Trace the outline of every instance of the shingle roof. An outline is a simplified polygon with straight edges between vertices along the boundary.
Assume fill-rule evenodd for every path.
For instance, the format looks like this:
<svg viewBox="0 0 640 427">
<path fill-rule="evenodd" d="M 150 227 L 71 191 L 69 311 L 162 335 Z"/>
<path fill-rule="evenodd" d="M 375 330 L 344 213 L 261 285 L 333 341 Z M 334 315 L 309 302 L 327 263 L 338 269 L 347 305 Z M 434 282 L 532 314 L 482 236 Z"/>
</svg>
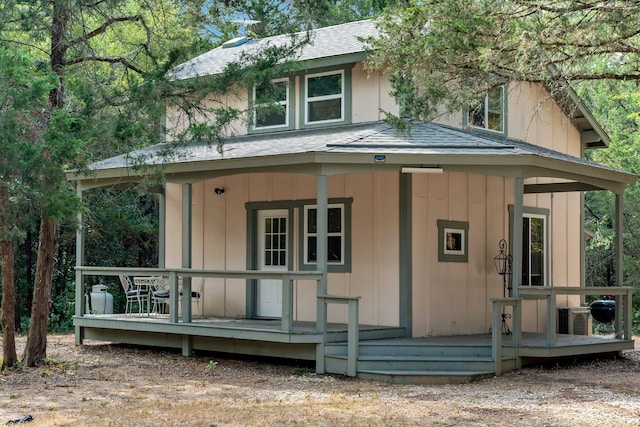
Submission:
<svg viewBox="0 0 640 427">
<path fill-rule="evenodd" d="M 477 156 L 481 165 L 483 156 L 531 156 L 556 160 L 597 169 L 619 172 L 596 163 L 521 141 L 490 134 L 457 129 L 431 123 L 412 123 L 410 133 L 403 133 L 381 122 L 375 122 L 317 130 L 293 131 L 278 133 L 242 136 L 230 139 L 220 148 L 215 144 L 192 144 L 185 146 L 172 148 L 167 144 L 160 144 L 131 153 L 94 163 L 90 168 L 95 171 L 129 167 L 135 159 L 149 165 L 175 165 L 199 162 L 212 162 L 241 159 L 255 159 L 305 153 L 319 153 L 351 155 L 362 154 L 408 154 L 418 156 L 463 156 Z M 164 155 L 168 152 L 173 152 L 168 156 Z"/>
<path fill-rule="evenodd" d="M 304 61 L 334 57 L 358 53 L 364 53 L 364 43 L 357 38 L 362 37 L 376 36 L 378 32 L 372 20 L 364 20 L 312 30 L 310 43 L 303 46 L 295 58 L 286 58 L 291 60 Z M 244 55 L 256 53 L 270 46 L 284 46 L 291 41 L 291 35 L 281 35 L 260 39 L 252 39 L 241 45 L 229 48 L 218 47 L 176 67 L 170 74 L 175 79 L 186 79 L 199 76 L 214 75 L 222 72 L 228 64 L 236 62 Z M 306 31 L 294 35 L 298 38 L 306 37 Z"/>
</svg>

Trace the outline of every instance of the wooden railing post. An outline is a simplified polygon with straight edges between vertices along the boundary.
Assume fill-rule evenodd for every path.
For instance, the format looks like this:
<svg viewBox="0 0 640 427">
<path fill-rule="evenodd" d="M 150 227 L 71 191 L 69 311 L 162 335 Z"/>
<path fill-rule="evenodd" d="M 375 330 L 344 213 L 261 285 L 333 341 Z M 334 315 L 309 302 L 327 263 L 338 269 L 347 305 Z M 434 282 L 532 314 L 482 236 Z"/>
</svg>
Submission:
<svg viewBox="0 0 640 427">
<path fill-rule="evenodd" d="M 491 330 L 492 334 L 492 356 L 494 363 L 494 371 L 496 376 L 500 376 L 502 373 L 502 321 L 501 317 L 502 313 L 502 304 L 496 299 L 492 299 L 492 326 Z"/>
<path fill-rule="evenodd" d="M 282 306 L 281 329 L 286 332 L 290 332 L 293 327 L 293 281 L 289 275 L 283 275 L 282 280 Z"/>
<path fill-rule="evenodd" d="M 502 335 L 503 331 L 502 324 L 502 316 L 504 307 L 514 307 L 513 311 L 515 312 L 519 307 L 520 298 L 491 298 L 492 308 L 491 330 L 492 342 L 492 356 L 494 363 L 494 371 L 496 376 L 500 376 L 503 372 L 502 365 L 502 356 L 503 350 L 502 346 L 503 340 Z M 516 337 L 517 337 L 518 330 L 512 330 L 512 341 L 514 348 L 516 360 L 516 364 L 518 364 L 518 349 L 519 343 Z"/>
<path fill-rule="evenodd" d="M 169 323 L 178 323 L 178 316 L 179 294 L 179 283 L 177 273 L 174 271 L 170 271 L 169 274 L 169 315 Z M 183 299 L 183 304 L 186 299 L 186 295 Z M 191 299 L 189 297 L 189 304 L 191 303 Z M 192 321 L 189 317 L 188 322 Z M 183 315 L 185 313 L 183 309 Z"/>
<path fill-rule="evenodd" d="M 347 339 L 347 376 L 355 377 L 357 374 L 357 366 L 359 339 L 359 296 L 353 296 L 331 295 L 324 294 L 317 297 L 322 301 L 325 308 L 324 312 L 327 313 L 327 305 L 331 303 L 340 304 L 347 304 L 348 314 Z M 327 318 L 325 313 L 322 329 L 324 330 L 323 339 L 323 343 L 326 343 L 327 322 Z M 316 355 L 323 360 L 323 366 L 325 354 Z"/>
</svg>

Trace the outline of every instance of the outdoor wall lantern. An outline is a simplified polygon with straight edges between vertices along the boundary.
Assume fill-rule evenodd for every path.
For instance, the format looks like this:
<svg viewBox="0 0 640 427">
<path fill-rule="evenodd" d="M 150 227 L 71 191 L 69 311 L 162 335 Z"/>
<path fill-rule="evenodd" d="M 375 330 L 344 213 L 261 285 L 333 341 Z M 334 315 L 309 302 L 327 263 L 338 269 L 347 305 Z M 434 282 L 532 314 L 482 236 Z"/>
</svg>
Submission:
<svg viewBox="0 0 640 427">
<path fill-rule="evenodd" d="M 511 297 L 512 289 L 511 283 L 512 269 L 512 256 L 508 252 L 508 247 L 505 239 L 501 239 L 499 242 L 499 253 L 494 258 L 494 264 L 497 272 L 503 279 L 503 298 Z M 507 319 L 511 318 L 511 314 L 506 313 L 504 305 L 503 307 L 502 318 L 502 332 L 508 335 L 511 333 L 507 323 Z"/>
</svg>

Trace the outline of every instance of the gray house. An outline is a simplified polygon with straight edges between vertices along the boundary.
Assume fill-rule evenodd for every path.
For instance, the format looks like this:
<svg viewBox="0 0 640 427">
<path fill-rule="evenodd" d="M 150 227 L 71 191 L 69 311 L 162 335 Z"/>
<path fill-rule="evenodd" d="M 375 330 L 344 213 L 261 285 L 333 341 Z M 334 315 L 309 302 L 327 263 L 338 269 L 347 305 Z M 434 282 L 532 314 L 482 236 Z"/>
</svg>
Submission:
<svg viewBox="0 0 640 427">
<path fill-rule="evenodd" d="M 160 191 L 160 268 L 152 269 L 77 266 L 75 327 L 77 344 L 87 339 L 180 348 L 185 356 L 199 350 L 314 360 L 317 371 L 399 382 L 461 381 L 503 372 L 543 358 L 609 353 L 631 348 L 631 287 L 606 288 L 617 301 L 614 335 L 592 335 L 590 310 L 582 306 L 586 295 L 601 295 L 603 289 L 584 287 L 583 191 L 608 191 L 616 194 L 617 283 L 622 283 L 622 194 L 636 176 L 584 160 L 585 149 L 607 149 L 609 138 L 572 90 L 562 99 L 552 99 L 542 85 L 517 82 L 492 90 L 483 102 L 467 111 L 453 112 L 432 123 L 413 122 L 409 133 L 400 133 L 383 123 L 381 110 L 398 112 L 387 75 L 367 72 L 362 65 L 367 56 L 358 37 L 377 34 L 372 20 L 318 29 L 296 59 L 300 70 L 272 81 L 284 89 L 279 112 L 237 124 L 221 150 L 211 144 L 191 144 L 169 160 L 161 155 L 164 143 L 93 164 L 91 175 L 68 173 L 80 192 L 93 188 L 141 181 L 150 173 L 162 172 L 166 183 Z M 111 314 L 86 313 L 82 300 L 87 276 L 120 276 L 134 277 L 131 291 L 147 277 L 163 277 L 164 295 L 142 310 Z M 174 70 L 175 79 L 192 79 L 218 73 L 244 53 L 286 41 L 287 35 L 260 40 L 237 40 L 193 59 Z M 256 88 L 245 88 L 240 96 L 226 101 L 241 108 L 254 104 Z M 167 110 L 168 129 L 186 126 L 176 111 Z M 150 169 L 134 169 L 128 160 L 142 156 Z M 84 259 L 83 232 L 78 233 L 78 260 Z M 150 298 L 146 287 L 141 298 Z"/>
</svg>

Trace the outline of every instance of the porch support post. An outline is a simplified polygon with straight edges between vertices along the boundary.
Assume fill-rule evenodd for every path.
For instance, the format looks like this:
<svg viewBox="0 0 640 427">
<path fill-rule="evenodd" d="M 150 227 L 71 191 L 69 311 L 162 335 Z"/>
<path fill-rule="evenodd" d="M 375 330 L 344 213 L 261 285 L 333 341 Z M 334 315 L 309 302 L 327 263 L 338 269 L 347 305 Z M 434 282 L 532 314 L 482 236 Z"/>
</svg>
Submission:
<svg viewBox="0 0 640 427">
<path fill-rule="evenodd" d="M 281 322 L 281 327 L 282 331 L 286 332 L 290 332 L 293 327 L 293 281 L 290 275 L 282 275 L 282 306 L 283 308 Z"/>
<path fill-rule="evenodd" d="M 520 177 L 516 177 L 514 181 L 514 198 L 513 221 L 511 233 L 512 239 L 512 278 L 512 298 L 519 298 L 519 288 L 522 276 L 522 264 L 523 260 L 522 245 L 522 235 L 524 187 L 524 180 Z M 516 353 L 521 340 L 521 304 L 516 304 L 513 309 L 513 341 L 516 348 Z M 516 356 L 516 368 L 520 367 L 520 360 Z"/>
<path fill-rule="evenodd" d="M 585 193 L 580 191 L 580 223 L 579 227 L 580 233 L 580 286 L 582 287 L 586 286 L 586 240 L 584 234 L 586 228 L 585 223 L 585 213 L 584 209 L 585 205 Z M 580 295 L 580 304 L 581 306 L 585 305 L 586 301 L 585 295 Z"/>
<path fill-rule="evenodd" d="M 317 285 L 317 309 L 316 326 L 317 332 L 322 335 L 322 339 L 316 350 L 316 373 L 325 373 L 324 359 L 325 353 L 325 341 L 327 318 L 327 311 L 325 301 L 319 296 L 328 294 L 327 273 L 327 244 L 328 222 L 328 187 L 326 175 L 317 175 L 317 264 L 317 269 L 321 273 L 321 277 Z"/>
<path fill-rule="evenodd" d="M 182 268 L 191 268 L 192 264 L 192 186 L 189 182 L 182 185 Z M 183 294 L 182 303 L 182 314 L 183 322 L 187 323 L 191 323 L 191 277 L 182 277 L 182 290 Z M 186 335 L 183 337 L 182 352 L 184 356 L 191 356 L 192 352 L 192 340 L 190 336 Z"/>
<path fill-rule="evenodd" d="M 412 337 L 412 174 L 406 173 L 400 173 L 399 184 L 399 289 L 399 326 L 405 328 L 405 337 Z"/>
<path fill-rule="evenodd" d="M 158 198 L 159 203 L 158 224 L 158 264 L 159 268 L 165 268 L 166 264 L 166 203 L 165 188 L 163 185 Z"/>
<path fill-rule="evenodd" d="M 80 210 L 77 214 L 76 235 L 76 266 L 84 266 L 85 256 L 84 218 Z M 75 315 L 79 317 L 83 316 L 85 308 L 83 287 L 84 287 L 82 272 L 76 268 L 75 277 L 75 298 L 76 304 L 75 311 Z M 79 326 L 75 326 L 75 345 L 82 345 L 84 338 L 84 329 Z M 77 183 L 76 191 L 79 199 L 82 200 L 82 190 L 81 185 Z"/>
<path fill-rule="evenodd" d="M 615 199 L 615 272 L 615 286 L 624 286 L 623 255 L 623 194 L 616 194 Z M 616 295 L 615 300 L 616 304 L 615 323 L 616 338 L 620 338 L 623 332 L 622 321 L 625 311 L 623 295 Z M 630 339 L 630 324 L 624 323 L 624 339 Z"/>
</svg>

